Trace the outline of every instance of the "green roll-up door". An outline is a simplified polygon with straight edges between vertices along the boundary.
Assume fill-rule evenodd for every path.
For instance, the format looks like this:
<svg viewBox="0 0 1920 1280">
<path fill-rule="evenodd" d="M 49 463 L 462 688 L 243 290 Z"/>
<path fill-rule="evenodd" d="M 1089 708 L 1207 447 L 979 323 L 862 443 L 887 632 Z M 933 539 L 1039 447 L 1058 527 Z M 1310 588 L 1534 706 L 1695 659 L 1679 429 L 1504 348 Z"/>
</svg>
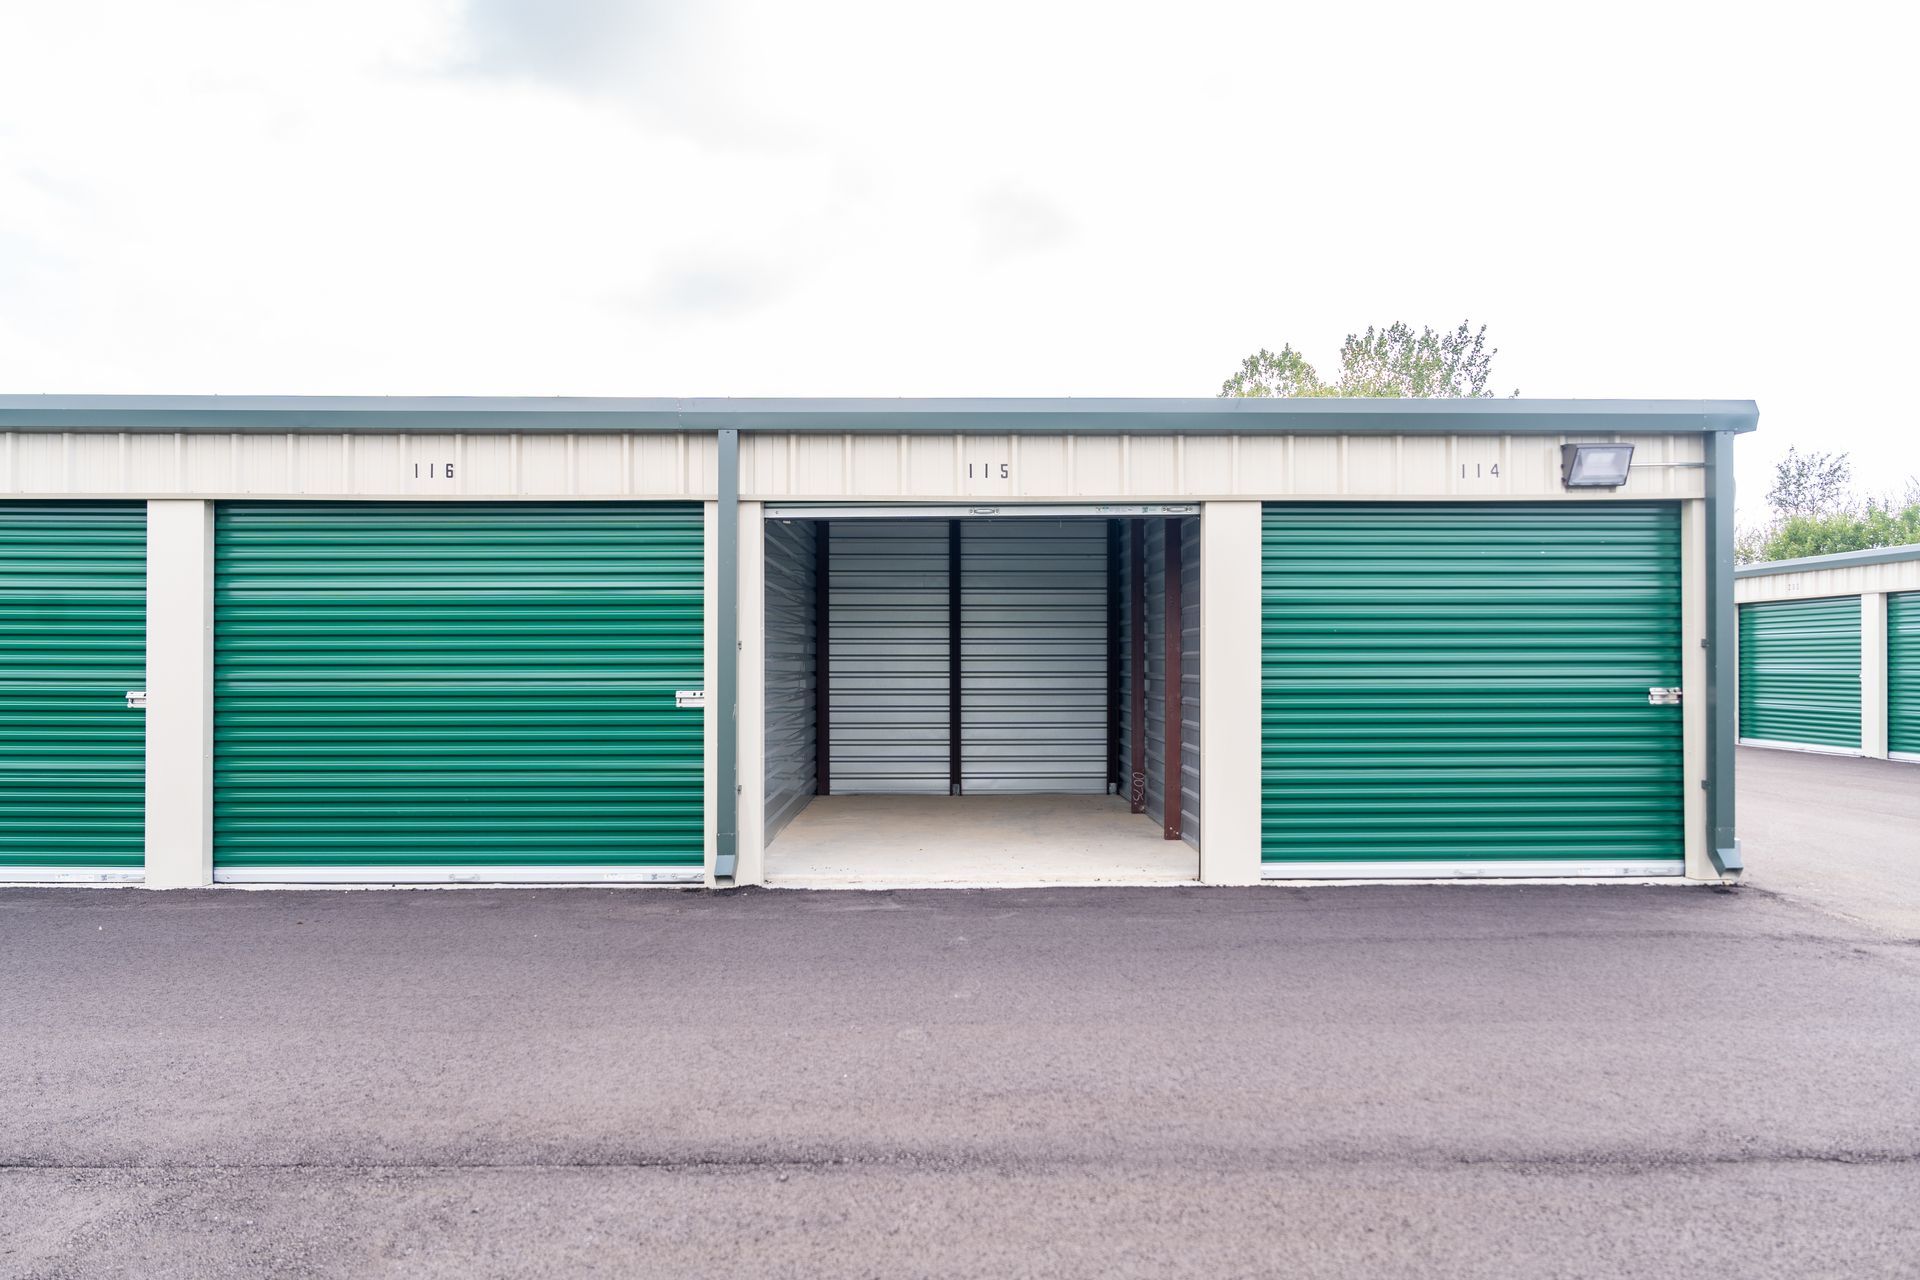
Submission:
<svg viewBox="0 0 1920 1280">
<path fill-rule="evenodd" d="M 1263 855 L 1270 874 L 1302 874 L 1309 863 L 1356 875 L 1355 863 L 1600 863 L 1619 871 L 1683 858 L 1683 710 L 1650 702 L 1649 689 L 1680 686 L 1681 612 L 1678 516 L 1673 508 L 1568 503 L 1549 506 L 1267 506 L 1263 542 Z"/>
<path fill-rule="evenodd" d="M 1741 605 L 1739 611 L 1739 736 L 1741 740 L 1858 750 L 1861 745 L 1861 609 L 1859 596 Z"/>
<path fill-rule="evenodd" d="M 1888 723 L 1890 752 L 1902 755 L 1920 756 L 1920 592 L 1889 595 L 1887 605 L 1888 624 L 1889 714 Z"/>
<path fill-rule="evenodd" d="M 138 870 L 144 848 L 144 714 L 127 706 L 126 694 L 145 685 L 145 509 L 143 504 L 9 503 L 0 506 L 0 879 L 33 871 Z"/>
<path fill-rule="evenodd" d="M 380 869 L 472 868 L 508 879 L 517 867 L 533 877 L 566 868 L 701 869 L 703 864 L 703 713 L 676 707 L 675 690 L 703 688 L 703 525 L 698 506 L 579 504 L 233 504 L 220 507 L 216 526 L 215 751 L 215 873 L 223 878 L 383 878 Z"/>
</svg>

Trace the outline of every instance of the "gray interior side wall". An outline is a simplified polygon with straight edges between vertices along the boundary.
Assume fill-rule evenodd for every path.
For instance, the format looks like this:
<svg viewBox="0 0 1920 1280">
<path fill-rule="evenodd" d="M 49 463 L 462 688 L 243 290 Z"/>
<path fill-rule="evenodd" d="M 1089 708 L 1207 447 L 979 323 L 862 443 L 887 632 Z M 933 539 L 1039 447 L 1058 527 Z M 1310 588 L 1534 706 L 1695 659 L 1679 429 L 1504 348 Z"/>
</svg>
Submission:
<svg viewBox="0 0 1920 1280">
<path fill-rule="evenodd" d="M 814 526 L 809 522 L 767 522 L 765 552 L 765 839 L 772 840 L 817 791 L 816 755 L 817 641 L 814 577 L 816 556 Z"/>
<path fill-rule="evenodd" d="M 1182 521 L 1182 661 L 1181 665 L 1182 711 L 1181 757 L 1182 777 L 1181 811 L 1183 840 L 1199 848 L 1200 746 L 1200 603 L 1202 528 L 1199 517 Z"/>
<path fill-rule="evenodd" d="M 1165 699 L 1166 695 L 1165 520 L 1148 519 L 1145 540 L 1145 660 L 1143 666 L 1145 685 L 1145 705 L 1146 813 L 1157 823 L 1164 825 L 1165 805 Z"/>
<path fill-rule="evenodd" d="M 1166 578 L 1166 520 L 1146 520 L 1145 553 L 1146 595 L 1145 709 L 1146 755 L 1146 813 L 1156 822 L 1165 825 Z M 1200 593 L 1201 521 L 1194 518 L 1182 521 L 1182 647 L 1180 679 L 1182 691 L 1181 796 L 1181 836 L 1188 843 L 1199 848 L 1200 739 L 1199 734 L 1200 659 Z M 1131 652 L 1123 661 L 1123 759 L 1131 759 Z M 1125 590 L 1131 592 L 1134 566 L 1123 559 L 1126 569 Z"/>
<path fill-rule="evenodd" d="M 1131 795 L 1132 746 L 1136 730 L 1132 709 L 1132 690 L 1138 674 L 1133 669 L 1132 646 L 1132 580 L 1138 568 L 1132 561 L 1132 545 L 1131 522 L 1122 521 L 1120 525 L 1120 560 L 1121 600 L 1119 638 L 1121 675 L 1120 688 L 1120 730 L 1118 771 L 1121 782 L 1119 794 L 1125 798 Z"/>
</svg>

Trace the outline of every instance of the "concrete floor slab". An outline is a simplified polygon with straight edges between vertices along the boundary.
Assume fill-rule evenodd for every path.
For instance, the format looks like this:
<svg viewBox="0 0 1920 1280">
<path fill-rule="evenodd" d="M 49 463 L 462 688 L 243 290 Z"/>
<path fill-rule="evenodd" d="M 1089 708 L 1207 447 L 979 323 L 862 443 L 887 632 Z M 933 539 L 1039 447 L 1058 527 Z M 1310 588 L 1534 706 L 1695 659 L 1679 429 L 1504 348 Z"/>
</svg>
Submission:
<svg viewBox="0 0 1920 1280">
<path fill-rule="evenodd" d="M 1183 841 L 1165 839 L 1161 824 L 1144 815 L 1132 814 L 1125 798 L 1112 796 L 1015 796 L 835 795 L 815 798 L 767 847 L 766 862 L 769 887 L 901 887 L 1137 884 L 1192 882 L 1198 877 L 1198 851 Z"/>
</svg>

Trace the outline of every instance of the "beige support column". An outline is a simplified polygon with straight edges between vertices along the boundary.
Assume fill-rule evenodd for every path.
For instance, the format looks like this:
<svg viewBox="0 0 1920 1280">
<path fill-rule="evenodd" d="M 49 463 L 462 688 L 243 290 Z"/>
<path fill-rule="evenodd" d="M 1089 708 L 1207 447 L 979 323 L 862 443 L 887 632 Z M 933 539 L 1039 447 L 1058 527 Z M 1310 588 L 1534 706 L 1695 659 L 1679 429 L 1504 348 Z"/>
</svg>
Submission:
<svg viewBox="0 0 1920 1280">
<path fill-rule="evenodd" d="M 1709 723 L 1707 713 L 1707 598 L 1706 577 L 1708 545 L 1705 500 L 1688 500 L 1681 505 L 1681 643 L 1680 666 L 1682 683 L 1684 872 L 1688 879 L 1721 880 L 1708 849 L 1706 776 Z"/>
<path fill-rule="evenodd" d="M 1201 529 L 1200 881 L 1210 884 L 1249 884 L 1259 881 L 1261 869 L 1261 503 L 1252 501 L 1203 503 Z"/>
<path fill-rule="evenodd" d="M 764 876 L 765 583 L 763 504 L 743 501 L 739 504 L 738 609 L 739 661 L 737 679 L 738 713 L 737 731 L 738 837 L 735 885 L 763 884 Z"/>
<path fill-rule="evenodd" d="M 1861 598 L 1861 748 L 1863 756 L 1886 760 L 1889 756 L 1889 691 L 1887 594 L 1883 592 L 1865 592 Z"/>
<path fill-rule="evenodd" d="M 213 504 L 207 500 L 150 500 L 147 518 L 147 678 L 145 806 L 145 885 L 154 889 L 196 887 L 212 883 L 213 621 Z"/>
</svg>

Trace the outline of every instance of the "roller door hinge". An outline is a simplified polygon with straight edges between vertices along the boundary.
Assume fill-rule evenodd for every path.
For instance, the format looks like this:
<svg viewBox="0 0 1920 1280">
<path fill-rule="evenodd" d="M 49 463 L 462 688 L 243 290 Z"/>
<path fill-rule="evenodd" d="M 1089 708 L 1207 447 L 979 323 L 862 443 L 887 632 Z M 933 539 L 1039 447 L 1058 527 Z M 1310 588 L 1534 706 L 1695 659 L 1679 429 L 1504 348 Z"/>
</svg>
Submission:
<svg viewBox="0 0 1920 1280">
<path fill-rule="evenodd" d="M 677 708 L 690 709 L 704 709 L 706 702 L 706 690 L 677 690 L 675 696 Z"/>
<path fill-rule="evenodd" d="M 1648 701 L 1650 705 L 1664 705 L 1669 706 L 1680 705 L 1682 701 L 1682 689 L 1677 687 L 1650 687 L 1648 691 Z"/>
<path fill-rule="evenodd" d="M 125 695 L 127 708 L 145 710 L 148 705 L 148 694 L 146 690 L 128 690 Z"/>
</svg>

